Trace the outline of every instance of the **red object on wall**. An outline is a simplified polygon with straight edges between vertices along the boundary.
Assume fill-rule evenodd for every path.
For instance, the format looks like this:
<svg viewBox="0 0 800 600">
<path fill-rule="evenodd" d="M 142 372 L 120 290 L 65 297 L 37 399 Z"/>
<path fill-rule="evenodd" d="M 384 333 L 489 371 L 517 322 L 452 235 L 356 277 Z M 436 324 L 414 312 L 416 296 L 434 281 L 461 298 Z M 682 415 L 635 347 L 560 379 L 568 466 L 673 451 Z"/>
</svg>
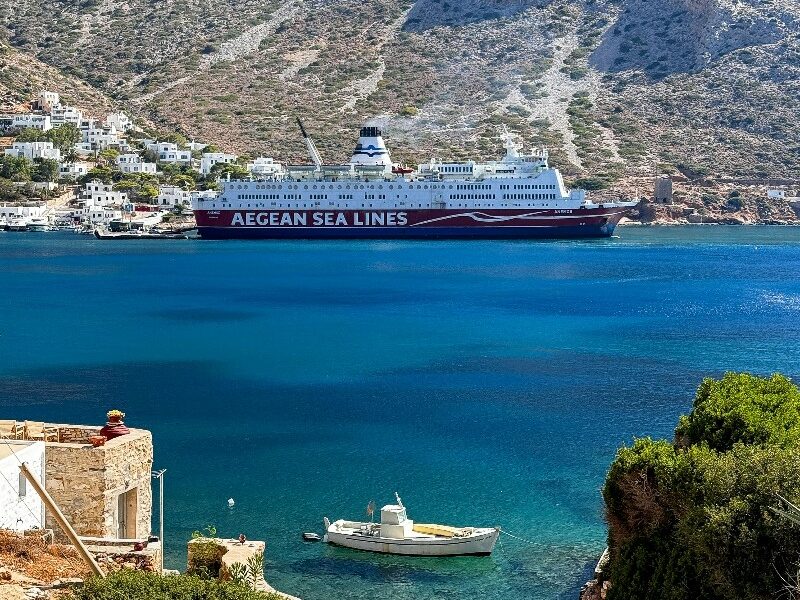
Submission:
<svg viewBox="0 0 800 600">
<path fill-rule="evenodd" d="M 100 435 L 105 436 L 109 440 L 131 433 L 128 427 L 122 422 L 108 422 L 100 431 Z"/>
</svg>

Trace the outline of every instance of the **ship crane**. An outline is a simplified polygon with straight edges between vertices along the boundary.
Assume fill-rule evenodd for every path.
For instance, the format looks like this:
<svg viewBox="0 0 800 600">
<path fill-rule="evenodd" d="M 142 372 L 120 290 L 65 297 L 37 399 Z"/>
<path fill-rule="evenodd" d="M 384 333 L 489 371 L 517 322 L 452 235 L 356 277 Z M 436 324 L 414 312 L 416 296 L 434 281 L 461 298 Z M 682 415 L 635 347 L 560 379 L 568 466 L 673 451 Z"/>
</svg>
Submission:
<svg viewBox="0 0 800 600">
<path fill-rule="evenodd" d="M 322 164 L 322 159 L 313 141 L 307 133 L 301 120 L 297 117 L 296 121 L 299 126 L 307 147 L 311 160 L 315 165 L 317 171 L 321 170 Z"/>
</svg>

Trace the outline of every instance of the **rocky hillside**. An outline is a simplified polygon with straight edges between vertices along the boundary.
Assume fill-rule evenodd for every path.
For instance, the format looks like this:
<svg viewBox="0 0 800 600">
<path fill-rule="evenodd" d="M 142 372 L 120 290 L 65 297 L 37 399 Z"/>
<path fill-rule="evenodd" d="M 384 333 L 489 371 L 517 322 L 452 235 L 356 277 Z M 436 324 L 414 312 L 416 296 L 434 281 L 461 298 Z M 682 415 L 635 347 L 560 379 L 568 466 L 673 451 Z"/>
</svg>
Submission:
<svg viewBox="0 0 800 600">
<path fill-rule="evenodd" d="M 592 176 L 610 182 L 672 170 L 693 176 L 708 174 L 743 178 L 800 177 L 800 2 L 796 0 L 377 0 L 169 0 L 0 0 L 0 33 L 13 48 L 91 86 L 165 129 L 178 129 L 192 137 L 213 140 L 226 149 L 305 161 L 304 147 L 294 126 L 294 116 L 302 116 L 326 160 L 346 158 L 359 125 L 369 120 L 384 125 L 396 158 L 412 162 L 433 154 L 461 157 L 496 156 L 501 150 L 496 134 L 504 122 L 531 142 L 551 146 L 554 162 L 572 178 Z"/>
<path fill-rule="evenodd" d="M 66 75 L 57 68 L 43 63 L 30 54 L 13 49 L 0 41 L 0 110 L 11 110 L 26 104 L 42 89 L 58 90 L 67 102 L 84 107 L 87 113 L 100 115 L 109 111 L 115 102 L 98 89 L 74 77 Z"/>
</svg>

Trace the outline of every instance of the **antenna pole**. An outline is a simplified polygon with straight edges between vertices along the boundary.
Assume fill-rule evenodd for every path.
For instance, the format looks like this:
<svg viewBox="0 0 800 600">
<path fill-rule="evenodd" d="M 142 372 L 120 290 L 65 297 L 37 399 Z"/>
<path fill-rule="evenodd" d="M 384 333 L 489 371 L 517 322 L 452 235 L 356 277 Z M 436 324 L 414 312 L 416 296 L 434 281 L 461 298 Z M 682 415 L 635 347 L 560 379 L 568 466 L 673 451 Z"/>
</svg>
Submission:
<svg viewBox="0 0 800 600">
<path fill-rule="evenodd" d="M 44 489 L 36 477 L 28 468 L 26 464 L 22 463 L 18 467 L 25 478 L 35 490 L 56 521 L 72 543 L 83 560 L 87 563 L 94 575 L 104 579 L 105 575 L 98 564 L 78 536 L 48 492 Z"/>
</svg>

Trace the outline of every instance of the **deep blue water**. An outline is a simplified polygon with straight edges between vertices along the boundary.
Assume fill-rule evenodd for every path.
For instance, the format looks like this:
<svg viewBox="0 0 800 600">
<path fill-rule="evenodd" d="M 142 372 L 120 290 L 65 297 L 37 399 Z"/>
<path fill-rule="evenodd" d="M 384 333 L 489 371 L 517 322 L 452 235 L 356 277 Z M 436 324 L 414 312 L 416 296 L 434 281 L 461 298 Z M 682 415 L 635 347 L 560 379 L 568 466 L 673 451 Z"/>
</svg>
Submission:
<svg viewBox="0 0 800 600">
<path fill-rule="evenodd" d="M 70 234 L 0 234 L 0 417 L 101 424 L 108 408 L 125 410 L 128 424 L 153 430 L 157 468 L 167 468 L 165 501 L 168 566 L 185 567 L 185 543 L 192 531 L 213 523 L 222 535 L 267 539 L 267 578 L 274 586 L 306 599 L 435 598 L 573 599 L 606 542 L 599 489 L 617 447 L 641 435 L 670 436 L 679 414 L 688 410 L 699 380 L 729 370 L 800 373 L 800 228 L 621 228 L 617 239 L 587 242 L 104 242 Z M 423 559 L 378 556 L 300 542 L 301 531 L 321 531 L 322 516 L 360 518 L 369 499 L 387 504 L 397 489 L 416 521 L 501 526 L 533 543 L 506 537 L 491 558 Z"/>
</svg>

